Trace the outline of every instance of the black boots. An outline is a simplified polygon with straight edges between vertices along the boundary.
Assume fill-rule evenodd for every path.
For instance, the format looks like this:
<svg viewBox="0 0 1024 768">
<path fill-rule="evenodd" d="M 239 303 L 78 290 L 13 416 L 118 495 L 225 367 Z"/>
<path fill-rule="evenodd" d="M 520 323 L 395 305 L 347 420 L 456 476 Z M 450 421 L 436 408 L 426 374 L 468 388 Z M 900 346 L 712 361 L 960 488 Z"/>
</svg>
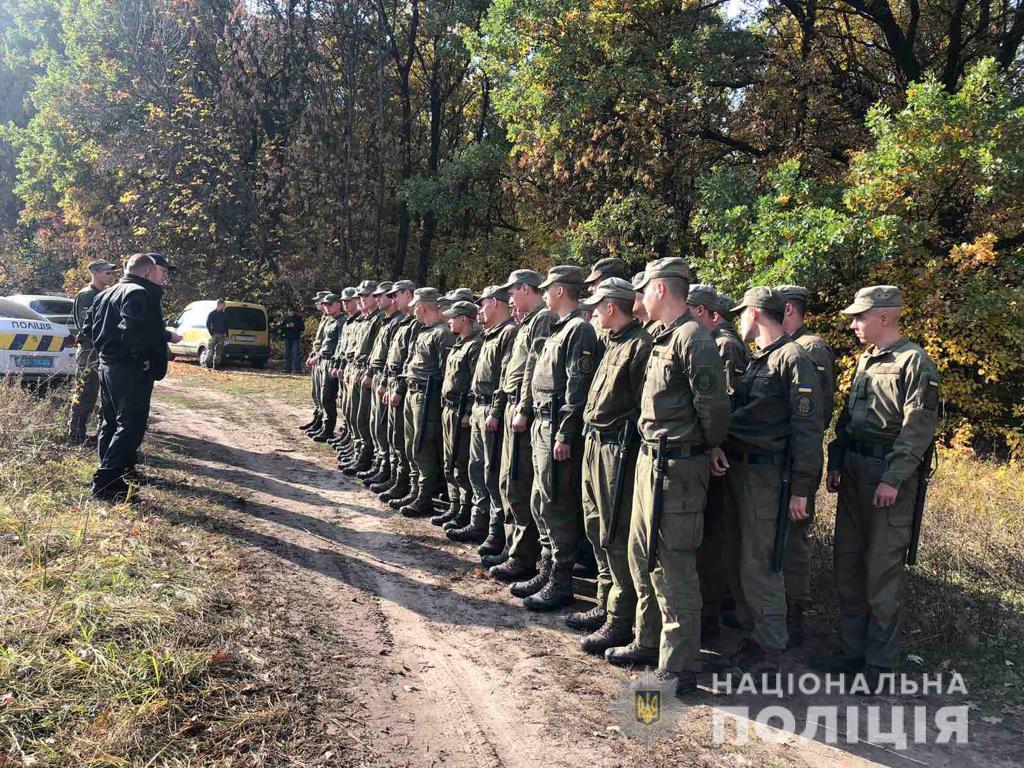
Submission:
<svg viewBox="0 0 1024 768">
<path fill-rule="evenodd" d="M 551 611 L 573 602 L 574 598 L 572 586 L 572 566 L 560 566 L 552 569 L 550 577 L 547 582 L 540 591 L 524 599 L 524 607 L 531 611 Z"/>
<path fill-rule="evenodd" d="M 605 624 L 607 617 L 607 610 L 600 604 L 585 612 L 574 612 L 567 615 L 565 619 L 565 623 L 569 628 L 580 631 L 593 632 Z"/>
<path fill-rule="evenodd" d="M 525 598 L 539 592 L 545 585 L 549 579 L 552 571 L 552 563 L 550 558 L 542 558 L 540 569 L 534 577 L 526 581 L 522 581 L 513 583 L 510 588 L 510 592 L 514 597 Z"/>
</svg>

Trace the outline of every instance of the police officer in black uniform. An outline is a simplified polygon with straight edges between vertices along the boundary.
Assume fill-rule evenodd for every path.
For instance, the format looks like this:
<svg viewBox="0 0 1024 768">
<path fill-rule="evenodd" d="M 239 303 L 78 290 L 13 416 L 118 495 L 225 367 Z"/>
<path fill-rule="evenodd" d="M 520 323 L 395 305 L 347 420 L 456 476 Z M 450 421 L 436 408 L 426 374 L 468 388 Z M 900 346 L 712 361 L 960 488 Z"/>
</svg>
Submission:
<svg viewBox="0 0 1024 768">
<path fill-rule="evenodd" d="M 127 500 L 129 488 L 126 480 L 134 474 L 138 449 L 146 431 L 154 382 L 165 377 L 168 361 L 167 343 L 180 341 L 181 336 L 165 330 L 161 302 L 171 266 L 162 253 L 144 253 L 131 256 L 127 261 L 126 274 L 117 284 L 97 297 L 86 319 L 86 329 L 100 358 L 99 372 L 102 412 L 98 449 L 100 464 L 93 477 L 92 492 L 96 498 L 115 501 Z"/>
</svg>

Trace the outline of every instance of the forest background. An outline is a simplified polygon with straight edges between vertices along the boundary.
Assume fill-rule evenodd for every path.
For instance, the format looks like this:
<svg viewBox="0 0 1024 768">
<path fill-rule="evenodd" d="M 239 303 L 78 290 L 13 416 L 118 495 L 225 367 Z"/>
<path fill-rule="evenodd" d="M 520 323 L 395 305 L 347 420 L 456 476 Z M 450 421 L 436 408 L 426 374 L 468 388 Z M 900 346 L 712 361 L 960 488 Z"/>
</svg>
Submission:
<svg viewBox="0 0 1024 768">
<path fill-rule="evenodd" d="M 619 256 L 639 270 L 652 257 L 684 255 L 702 280 L 734 296 L 752 284 L 800 283 L 812 290 L 811 322 L 843 355 L 843 383 L 848 381 L 857 345 L 837 311 L 864 284 L 897 283 L 905 291 L 907 332 L 934 357 L 943 375 L 944 437 L 962 450 L 1024 459 L 1024 0 L 617 0 L 0 0 L 0 293 L 78 288 L 88 261 L 144 250 L 165 250 L 181 265 L 168 305 L 219 295 L 260 301 L 277 310 L 363 278 L 407 277 L 443 288 L 494 283 L 514 268 Z"/>
</svg>

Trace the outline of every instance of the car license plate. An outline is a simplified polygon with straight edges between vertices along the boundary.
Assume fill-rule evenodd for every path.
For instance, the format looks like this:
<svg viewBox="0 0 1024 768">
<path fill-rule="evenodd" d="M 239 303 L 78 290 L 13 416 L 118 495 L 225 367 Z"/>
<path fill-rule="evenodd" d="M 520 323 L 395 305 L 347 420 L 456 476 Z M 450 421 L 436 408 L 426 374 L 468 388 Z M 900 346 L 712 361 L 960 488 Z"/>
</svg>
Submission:
<svg viewBox="0 0 1024 768">
<path fill-rule="evenodd" d="M 54 360 L 52 357 L 15 357 L 15 363 L 18 367 L 25 368 L 53 368 Z"/>
<path fill-rule="evenodd" d="M 234 337 L 236 341 L 252 342 L 256 340 L 255 336 L 247 335 L 237 335 Z"/>
</svg>

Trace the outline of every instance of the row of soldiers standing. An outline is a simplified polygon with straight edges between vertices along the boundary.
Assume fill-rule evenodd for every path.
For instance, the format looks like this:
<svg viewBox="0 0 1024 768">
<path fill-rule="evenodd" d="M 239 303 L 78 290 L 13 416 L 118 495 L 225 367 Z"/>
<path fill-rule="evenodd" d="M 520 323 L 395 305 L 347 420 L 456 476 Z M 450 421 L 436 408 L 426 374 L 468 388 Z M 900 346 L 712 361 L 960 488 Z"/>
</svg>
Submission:
<svg viewBox="0 0 1024 768">
<path fill-rule="evenodd" d="M 362 282 L 337 294 L 321 292 L 314 298 L 323 315 L 307 365 L 312 369 L 314 418 L 303 427 L 314 440 L 335 446 L 341 471 L 361 481 L 405 517 L 429 516 L 453 541 L 477 543 L 483 566 L 531 611 L 552 610 L 574 602 L 573 569 L 591 556 L 597 563 L 597 605 L 565 617 L 568 626 L 587 632 L 580 646 L 620 667 L 652 666 L 682 694 L 695 690 L 697 652 L 719 636 L 721 621 L 741 628 L 744 638 L 734 653 L 714 659 L 715 671 L 779 672 L 784 651 L 803 640 L 803 609 L 810 597 L 809 529 L 823 465 L 823 436 L 833 411 L 835 359 L 829 346 L 802 325 L 809 293 L 799 286 L 752 287 L 738 304 L 706 285 L 695 285 L 682 258 L 664 258 L 627 281 L 623 262 L 606 258 L 588 273 L 576 266 L 553 266 L 546 278 L 531 270 L 515 270 L 504 284 L 488 286 L 479 297 L 463 288 L 444 295 L 408 282 Z M 827 489 L 839 493 L 834 565 L 841 603 L 840 650 L 812 661 L 822 671 L 884 673 L 898 660 L 902 576 L 920 468 L 935 434 L 939 380 L 932 360 L 898 331 L 902 297 L 893 285 L 862 289 L 846 312 L 860 340 L 873 346 L 862 356 L 829 452 Z M 448 507 L 435 515 L 437 499 Z"/>
</svg>

